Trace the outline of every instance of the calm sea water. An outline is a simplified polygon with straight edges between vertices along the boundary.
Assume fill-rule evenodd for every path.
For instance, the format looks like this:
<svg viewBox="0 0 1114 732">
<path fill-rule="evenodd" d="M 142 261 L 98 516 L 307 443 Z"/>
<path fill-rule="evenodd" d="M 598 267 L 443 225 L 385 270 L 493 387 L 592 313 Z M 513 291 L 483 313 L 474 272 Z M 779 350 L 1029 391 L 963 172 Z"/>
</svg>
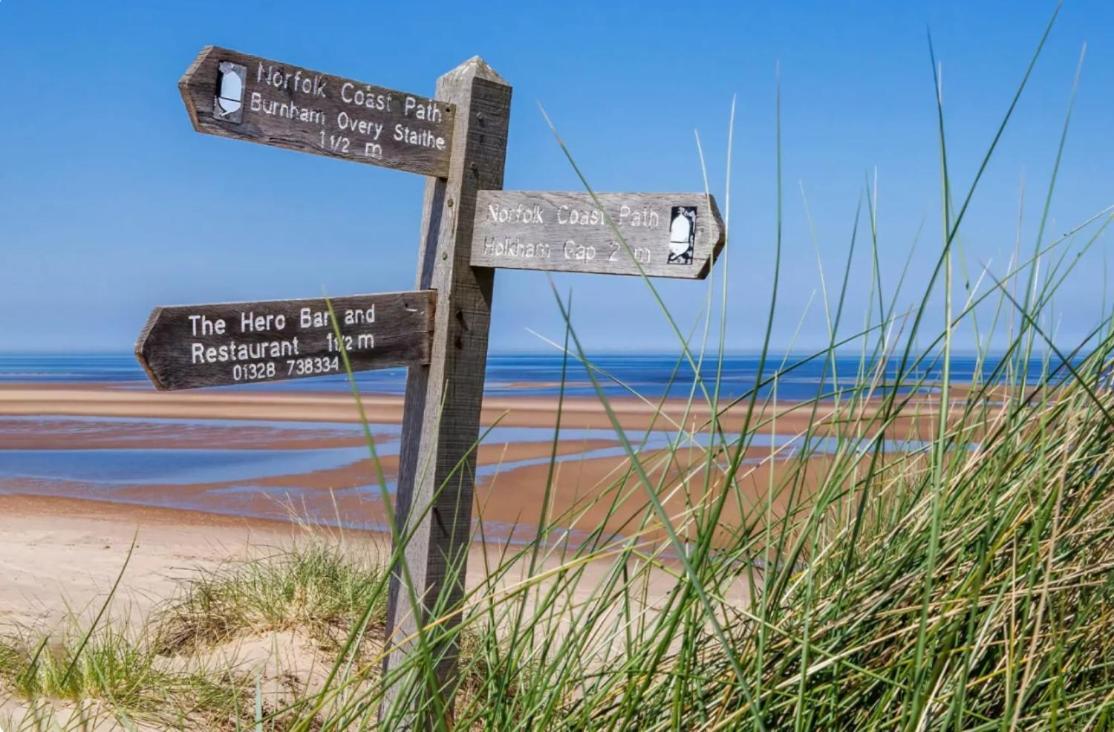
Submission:
<svg viewBox="0 0 1114 732">
<path fill-rule="evenodd" d="M 0 354 L 0 383 L 109 383 L 128 387 L 150 388 L 145 374 L 131 354 Z M 566 363 L 560 354 L 526 355 L 492 355 L 487 359 L 486 393 L 493 395 L 554 395 L 560 392 L 562 380 L 567 395 L 591 395 L 596 392 L 585 365 L 571 359 Z M 611 397 L 634 391 L 643 397 L 686 396 L 694 385 L 694 370 L 676 355 L 605 355 L 591 357 L 600 386 Z M 850 387 L 858 381 L 860 362 L 859 356 L 837 356 L 834 375 L 830 363 L 820 357 L 800 363 L 805 356 L 768 358 L 763 373 L 767 380 L 775 371 L 781 371 L 776 386 L 778 399 L 795 400 L 815 398 L 822 384 L 824 392 Z M 728 399 L 753 390 L 759 373 L 759 355 L 730 355 L 723 357 L 720 394 Z M 314 378 L 219 388 L 232 389 L 295 391 L 348 391 L 346 377 L 334 375 Z M 362 392 L 400 394 L 404 389 L 406 369 L 358 372 L 355 377 Z M 975 357 L 955 356 L 952 360 L 952 378 L 959 382 L 971 380 L 979 363 Z M 711 389 L 719 365 L 714 358 L 707 358 L 700 369 L 707 388 Z M 1027 366 L 1031 377 L 1036 379 L 1045 367 L 1054 370 L 1058 364 L 1035 359 Z M 938 377 L 939 364 L 922 364 L 913 374 L 931 379 Z M 1000 363 L 994 357 L 982 361 L 982 373 L 989 374 Z M 886 378 L 894 378 L 900 366 L 895 358 L 886 364 Z M 773 386 L 768 385 L 759 390 L 765 396 Z"/>
</svg>

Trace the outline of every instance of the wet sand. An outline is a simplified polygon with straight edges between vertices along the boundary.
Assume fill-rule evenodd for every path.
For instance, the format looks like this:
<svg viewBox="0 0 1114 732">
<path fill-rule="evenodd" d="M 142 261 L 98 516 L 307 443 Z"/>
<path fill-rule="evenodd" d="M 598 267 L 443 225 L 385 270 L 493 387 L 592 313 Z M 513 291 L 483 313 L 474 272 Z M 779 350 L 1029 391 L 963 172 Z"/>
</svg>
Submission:
<svg viewBox="0 0 1114 732">
<path fill-rule="evenodd" d="M 0 384 L 0 416 L 54 416 L 117 417 L 358 423 L 361 416 L 350 394 L 339 393 L 203 390 L 184 392 L 158 392 L 146 389 L 124 389 L 111 384 L 37 385 Z M 828 403 L 814 404 L 787 403 L 759 405 L 750 421 L 751 427 L 792 435 L 811 429 L 818 434 L 830 434 L 856 427 L 877 431 L 880 399 L 872 399 L 852 416 Z M 698 429 L 712 417 L 705 404 L 690 407 L 682 400 L 655 401 L 624 397 L 609 400 L 613 413 L 624 429 Z M 531 427 L 553 427 L 556 423 L 558 401 L 557 397 L 499 396 L 484 399 L 481 421 L 484 426 Z M 930 434 L 937 408 L 935 399 L 927 394 L 910 400 L 902 415 L 890 418 L 885 431 L 895 439 Z M 561 427 L 571 429 L 611 429 L 611 419 L 595 397 L 567 397 L 561 405 Z M 397 424 L 402 420 L 402 396 L 365 394 L 361 398 L 368 422 Z M 721 427 L 728 432 L 741 430 L 747 417 L 748 401 L 721 405 Z M 954 399 L 963 398 L 963 387 L 957 387 Z"/>
<path fill-rule="evenodd" d="M 52 496 L 151 507 L 167 507 L 301 523 L 323 523 L 385 530 L 387 515 L 382 502 L 383 489 L 393 494 L 398 471 L 398 433 L 372 433 L 378 454 L 373 457 L 360 429 L 350 426 L 301 428 L 287 423 L 280 428 L 247 422 L 240 425 L 223 423 L 136 421 L 115 422 L 100 418 L 79 421 L 58 417 L 25 420 L 0 418 L 0 495 Z M 490 440 L 477 449 L 477 472 L 481 476 L 524 465 L 614 449 L 617 441 L 598 439 L 566 439 L 559 442 L 505 442 Z M 3 456 L 8 449 L 16 459 L 22 451 L 47 451 L 49 459 L 6 471 Z M 200 463 L 215 462 L 230 453 L 234 455 L 225 472 L 218 466 L 201 474 L 236 473 L 226 479 L 190 481 Z M 128 468 L 146 454 L 167 464 L 147 480 L 128 474 Z M 110 460 L 84 462 L 73 468 L 60 467 L 74 453 L 85 456 L 110 455 Z M 276 453 L 279 461 L 237 464 L 237 456 Z M 296 451 L 311 458 L 283 461 L 282 451 Z M 303 470 L 293 467 L 324 462 L 328 467 Z"/>
<path fill-rule="evenodd" d="M 187 425 L 173 422 L 167 423 L 144 419 L 129 423 L 104 419 L 100 415 L 77 422 L 71 418 L 55 416 L 21 420 L 7 420 L 0 427 L 0 448 L 16 450 L 166 449 L 208 449 L 218 445 L 221 449 L 300 450 L 363 446 L 365 442 L 363 436 L 351 430 L 316 429 L 296 431 L 246 423 Z M 380 439 L 384 435 L 372 435 Z"/>
<path fill-rule="evenodd" d="M 381 451 L 377 465 L 361 449 L 365 438 L 355 425 L 360 416 L 349 394 L 331 393 L 206 390 L 164 393 L 115 385 L 0 385 L 0 448 L 14 450 L 319 450 L 353 448 L 326 467 L 228 480 L 127 481 L 108 492 L 77 479 L 49 479 L 0 475 L 0 494 L 48 495 L 151 506 L 164 506 L 282 520 L 324 520 L 355 527 L 384 529 L 386 517 L 382 488 L 392 491 L 397 474 L 397 427 L 387 434 L 373 425 L 375 445 L 393 444 L 395 452 Z M 595 398 L 566 398 L 559 418 L 562 430 L 598 430 L 591 439 L 561 437 L 549 492 L 551 443 L 489 440 L 478 449 L 476 512 L 502 538 L 529 538 L 548 494 L 547 516 L 565 528 L 588 531 L 605 522 L 609 531 L 637 532 L 649 509 L 646 486 L 615 438 L 610 417 Z M 759 433 L 785 439 L 807 432 L 871 435 L 877 431 L 878 402 L 866 404 L 852 419 L 831 404 L 764 406 L 751 418 Z M 714 479 L 706 487 L 701 448 L 683 451 L 666 466 L 660 442 L 639 454 L 638 461 L 674 522 L 708 490 L 718 494 L 720 487 Z M 756 505 L 781 510 L 783 498 L 768 496 L 784 463 L 768 449 L 755 447 L 735 482 L 737 492 L 721 517 L 725 531 L 746 521 Z M 627 432 L 652 429 L 676 433 L 679 424 L 698 431 L 709 417 L 707 409 L 690 409 L 682 402 L 649 403 L 627 397 L 610 402 L 617 419 Z M 485 398 L 482 422 L 484 426 L 536 428 L 533 440 L 545 439 L 558 422 L 556 398 L 522 396 Z M 891 439 L 924 437 L 933 431 L 937 410 L 930 397 L 920 397 L 886 428 Z M 402 412 L 401 396 L 364 395 L 362 399 L 368 420 L 376 425 L 398 425 Z M 743 428 L 747 404 L 728 409 L 722 419 L 725 432 Z M 827 457 L 814 457 L 802 489 L 808 491 L 827 466 Z"/>
</svg>

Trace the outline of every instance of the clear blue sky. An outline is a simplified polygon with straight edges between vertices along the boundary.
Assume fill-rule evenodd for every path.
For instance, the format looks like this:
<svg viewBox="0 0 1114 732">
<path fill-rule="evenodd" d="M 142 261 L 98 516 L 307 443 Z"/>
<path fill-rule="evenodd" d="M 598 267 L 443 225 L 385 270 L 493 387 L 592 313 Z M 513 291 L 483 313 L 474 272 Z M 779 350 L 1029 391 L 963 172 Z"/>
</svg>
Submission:
<svg viewBox="0 0 1114 732">
<path fill-rule="evenodd" d="M 565 2 L 561 3 L 163 2 L 0 0 L 0 350 L 127 350 L 153 305 L 296 297 L 410 289 L 413 285 L 422 182 L 419 176 L 196 134 L 189 125 L 175 83 L 202 45 L 215 44 L 406 91 L 431 93 L 436 76 L 478 53 L 515 86 L 505 188 L 561 190 L 580 187 L 538 111 L 544 105 L 598 191 L 703 190 L 692 130 L 702 135 L 713 191 L 723 201 L 728 113 L 732 95 L 738 95 L 731 223 L 729 348 L 753 349 L 761 335 L 772 272 L 774 232 L 775 68 L 780 62 L 783 93 L 785 264 L 777 340 L 788 346 L 819 279 L 799 187 L 806 189 L 823 258 L 832 278 L 842 263 L 855 209 L 870 171 L 878 169 L 882 269 L 892 286 L 920 223 L 926 227 L 911 270 L 911 286 L 920 286 L 940 246 L 938 145 L 926 29 L 931 27 L 943 73 L 953 173 L 966 186 L 1055 4 L 1042 0 L 915 2 Z M 972 210 L 963 240 L 970 261 L 1004 264 L 1014 243 L 1021 182 L 1026 194 L 1024 246 L 1030 248 L 1081 45 L 1090 43 L 1050 231 L 1062 231 L 1114 201 L 1114 4 L 1106 0 L 1069 0 Z M 576 323 L 587 345 L 596 350 L 668 349 L 673 341 L 642 282 L 616 277 L 569 275 L 556 278 L 561 289 L 574 291 Z M 501 270 L 496 285 L 492 348 L 498 351 L 543 349 L 531 330 L 559 338 L 561 322 L 544 274 Z M 1103 269 L 1109 244 L 1103 241 L 1056 304 L 1064 341 L 1094 325 L 1103 296 Z M 660 289 L 682 323 L 694 323 L 707 291 L 701 282 L 663 282 Z M 865 306 L 868 260 L 858 258 L 848 308 L 859 319 Z M 794 344 L 801 347 L 826 340 L 816 300 Z"/>
</svg>

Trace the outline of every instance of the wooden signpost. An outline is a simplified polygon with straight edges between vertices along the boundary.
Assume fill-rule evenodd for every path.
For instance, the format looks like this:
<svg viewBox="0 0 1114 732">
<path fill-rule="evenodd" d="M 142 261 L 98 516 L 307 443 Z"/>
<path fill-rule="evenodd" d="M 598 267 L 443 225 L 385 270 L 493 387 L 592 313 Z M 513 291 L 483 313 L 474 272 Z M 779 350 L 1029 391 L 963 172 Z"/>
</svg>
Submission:
<svg viewBox="0 0 1114 732">
<path fill-rule="evenodd" d="M 332 298 L 333 323 L 324 299 L 242 303 L 156 308 L 135 345 L 138 358 L 159 389 L 177 389 L 314 376 L 342 370 L 342 349 L 356 370 L 408 365 L 397 489 L 396 531 L 407 539 L 391 569 L 384 673 L 390 679 L 379 715 L 392 726 L 425 730 L 451 714 L 457 650 L 453 642 L 436 643 L 430 651 L 437 663 L 434 675 L 405 679 L 396 672 L 433 619 L 441 634 L 457 625 L 471 531 L 471 514 L 495 267 L 699 279 L 706 276 L 724 244 L 723 226 L 714 199 L 704 194 L 599 194 L 502 191 L 512 87 L 477 56 L 439 78 L 434 100 L 220 48 L 206 47 L 178 84 L 196 131 L 424 174 L 427 178 L 418 254 L 417 291 Z"/>
<path fill-rule="evenodd" d="M 724 242 L 723 224 L 713 197 L 701 193 L 657 194 L 635 193 L 597 193 L 595 200 L 589 193 L 501 191 L 483 191 L 479 197 L 471 262 L 473 266 L 701 279 L 707 275 Z"/>
<path fill-rule="evenodd" d="M 343 372 L 342 349 L 347 352 L 352 371 L 425 363 L 429 360 L 435 292 L 422 291 L 333 298 L 256 302 L 155 308 L 136 344 L 136 355 L 157 388 L 166 390 L 289 379 Z"/>
</svg>

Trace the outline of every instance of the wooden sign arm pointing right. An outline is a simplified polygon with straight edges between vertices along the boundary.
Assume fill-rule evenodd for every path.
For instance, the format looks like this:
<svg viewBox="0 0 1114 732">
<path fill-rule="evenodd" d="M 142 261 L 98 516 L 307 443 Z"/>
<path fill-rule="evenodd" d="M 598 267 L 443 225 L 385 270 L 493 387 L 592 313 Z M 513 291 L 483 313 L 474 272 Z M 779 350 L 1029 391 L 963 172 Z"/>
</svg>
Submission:
<svg viewBox="0 0 1114 732">
<path fill-rule="evenodd" d="M 409 537 L 402 557 L 413 592 L 404 587 L 402 567 L 393 567 L 389 599 L 387 643 L 393 645 L 384 662 L 385 677 L 404 663 L 420 625 L 427 623 L 434 604 L 446 610 L 457 607 L 463 596 L 464 573 L 470 538 L 476 447 L 483 390 L 495 270 L 471 267 L 472 236 L 478 190 L 502 189 L 512 87 L 477 56 L 439 78 L 435 99 L 452 104 L 457 109 L 447 178 L 427 178 L 418 261 L 418 286 L 438 292 L 429 365 L 410 367 L 407 380 L 397 496 L 398 535 Z M 393 727 L 427 729 L 441 726 L 432 718 L 449 714 L 452 707 L 451 688 L 456 684 L 456 647 L 446 643 L 434 648 L 436 689 L 410 674 L 387 689 L 379 715 Z M 410 698 L 401 698 L 403 688 L 412 691 Z"/>
</svg>

